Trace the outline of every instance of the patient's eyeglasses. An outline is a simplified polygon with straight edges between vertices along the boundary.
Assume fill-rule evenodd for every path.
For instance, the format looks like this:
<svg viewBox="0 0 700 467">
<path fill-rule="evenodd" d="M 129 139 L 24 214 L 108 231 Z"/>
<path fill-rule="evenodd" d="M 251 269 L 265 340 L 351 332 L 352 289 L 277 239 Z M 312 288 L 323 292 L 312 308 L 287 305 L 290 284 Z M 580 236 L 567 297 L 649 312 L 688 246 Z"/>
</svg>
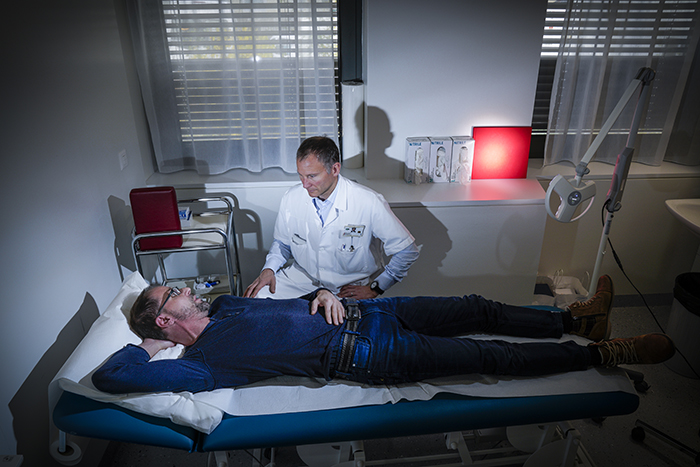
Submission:
<svg viewBox="0 0 700 467">
<path fill-rule="evenodd" d="M 181 290 L 177 287 L 172 287 L 170 291 L 161 305 L 158 310 L 155 316 L 157 318 L 161 313 L 164 307 L 168 300 L 172 297 L 178 296 L 181 292 Z"/>
</svg>

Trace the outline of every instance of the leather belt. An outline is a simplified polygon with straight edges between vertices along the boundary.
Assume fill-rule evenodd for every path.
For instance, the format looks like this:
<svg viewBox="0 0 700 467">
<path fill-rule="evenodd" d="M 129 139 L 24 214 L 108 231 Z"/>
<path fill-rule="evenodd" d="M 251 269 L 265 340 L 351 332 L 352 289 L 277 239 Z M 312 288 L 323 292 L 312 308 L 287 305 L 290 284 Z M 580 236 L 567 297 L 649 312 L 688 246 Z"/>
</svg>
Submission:
<svg viewBox="0 0 700 467">
<path fill-rule="evenodd" d="M 336 371 L 340 373 L 348 373 L 352 365 L 355 344 L 359 322 L 361 315 L 358 303 L 356 299 L 346 299 L 345 305 L 346 315 L 345 328 L 342 339 L 341 348 Z"/>
</svg>

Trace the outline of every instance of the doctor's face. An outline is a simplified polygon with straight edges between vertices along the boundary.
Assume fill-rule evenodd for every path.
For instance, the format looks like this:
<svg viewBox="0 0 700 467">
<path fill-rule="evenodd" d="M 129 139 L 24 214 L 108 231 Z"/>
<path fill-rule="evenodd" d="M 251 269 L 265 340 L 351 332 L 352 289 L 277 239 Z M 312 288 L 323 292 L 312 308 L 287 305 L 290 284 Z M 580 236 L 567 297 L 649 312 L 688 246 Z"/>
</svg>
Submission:
<svg viewBox="0 0 700 467">
<path fill-rule="evenodd" d="M 314 154 L 308 156 L 301 161 L 297 160 L 297 171 L 303 186 L 311 197 L 317 197 L 323 200 L 327 199 L 333 191 L 337 184 L 340 167 L 340 163 L 336 163 L 332 166 L 331 173 L 328 173 L 325 167 Z"/>
</svg>

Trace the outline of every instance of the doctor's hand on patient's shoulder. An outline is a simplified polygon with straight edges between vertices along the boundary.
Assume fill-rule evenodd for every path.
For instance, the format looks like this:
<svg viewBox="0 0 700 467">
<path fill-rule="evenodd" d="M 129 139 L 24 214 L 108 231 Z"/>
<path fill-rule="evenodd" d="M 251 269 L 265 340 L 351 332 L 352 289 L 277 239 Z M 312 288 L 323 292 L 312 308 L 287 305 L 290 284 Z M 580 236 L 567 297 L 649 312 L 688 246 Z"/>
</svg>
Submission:
<svg viewBox="0 0 700 467">
<path fill-rule="evenodd" d="M 145 338 L 139 346 L 141 347 L 149 353 L 150 357 L 152 357 L 161 350 L 167 349 L 177 345 L 173 342 L 168 340 L 160 340 L 149 338 Z"/>
<path fill-rule="evenodd" d="M 327 323 L 334 325 L 339 325 L 343 323 L 345 315 L 345 310 L 343 305 L 329 290 L 322 289 L 318 293 L 310 305 L 310 311 L 312 315 L 316 314 L 320 308 L 323 308 L 323 314 Z"/>
<path fill-rule="evenodd" d="M 379 294 L 374 291 L 367 285 L 364 286 L 360 285 L 346 285 L 341 287 L 338 295 L 341 298 L 368 299 L 376 298 Z"/>
<path fill-rule="evenodd" d="M 252 298 L 256 297 L 258 293 L 264 286 L 269 285 L 270 293 L 275 294 L 276 284 L 275 274 L 272 269 L 266 268 L 260 274 L 246 289 L 243 296 L 247 298 Z"/>
</svg>

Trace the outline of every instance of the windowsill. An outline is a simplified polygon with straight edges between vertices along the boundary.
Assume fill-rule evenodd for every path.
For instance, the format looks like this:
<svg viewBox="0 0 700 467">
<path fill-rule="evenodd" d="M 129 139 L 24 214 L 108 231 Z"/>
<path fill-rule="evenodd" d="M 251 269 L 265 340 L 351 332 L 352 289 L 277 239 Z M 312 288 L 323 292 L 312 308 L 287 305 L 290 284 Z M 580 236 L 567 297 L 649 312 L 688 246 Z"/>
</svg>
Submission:
<svg viewBox="0 0 700 467">
<path fill-rule="evenodd" d="M 575 166 L 565 163 L 542 167 L 543 159 L 530 159 L 527 179 L 487 180 L 475 180 L 466 185 L 451 183 L 428 183 L 419 185 L 407 184 L 401 179 L 366 179 L 364 169 L 343 169 L 341 173 L 346 177 L 364 185 L 382 194 L 392 207 L 433 206 L 495 205 L 506 204 L 543 204 L 545 193 L 541 186 L 542 182 L 550 180 L 559 173 L 569 178 L 575 176 Z M 233 193 L 242 189 L 278 187 L 290 187 L 299 183 L 298 174 L 288 174 L 277 168 L 272 168 L 256 174 L 239 168 L 217 175 L 200 175 L 193 171 L 185 171 L 169 174 L 154 173 L 147 181 L 149 186 L 174 186 L 178 188 L 203 188 L 209 191 L 229 191 Z M 686 166 L 664 162 L 660 167 L 654 167 L 632 162 L 628 179 L 700 178 L 700 166 Z M 609 180 L 614 169 L 613 165 L 593 161 L 588 167 L 591 171 L 585 178 L 589 180 Z"/>
<path fill-rule="evenodd" d="M 177 188 L 214 188 L 226 186 L 234 186 L 238 188 L 269 186 L 291 186 L 299 182 L 298 175 L 286 173 L 278 168 L 270 168 L 258 173 L 254 173 L 244 169 L 234 169 L 222 174 L 212 175 L 201 175 L 192 170 L 188 170 L 166 174 L 156 172 L 147 179 L 147 186 L 173 186 Z"/>
<path fill-rule="evenodd" d="M 200 187 L 221 184 L 235 184 L 240 186 L 265 184 L 278 185 L 292 185 L 298 182 L 298 174 L 288 174 L 277 168 L 270 168 L 258 173 L 253 173 L 243 169 L 234 169 L 223 174 L 213 175 L 200 175 L 193 171 L 183 171 L 167 174 L 155 173 L 148 178 L 147 182 L 148 186 L 170 185 L 185 188 Z M 696 177 L 700 176 L 700 166 L 687 166 L 666 162 L 657 167 L 632 162 L 630 169 L 629 178 L 659 178 Z M 562 162 L 554 165 L 543 167 L 543 159 L 529 159 L 527 179 L 550 179 L 559 174 L 566 176 L 575 176 L 575 167 L 571 164 Z M 609 178 L 614 170 L 614 165 L 597 162 L 591 162 L 588 167 L 591 171 L 586 178 Z M 344 170 L 342 171 L 354 174 L 365 174 L 363 169 Z"/>
<path fill-rule="evenodd" d="M 687 178 L 700 177 L 700 166 L 686 166 L 668 162 L 664 162 L 658 167 L 632 162 L 628 176 L 629 179 L 669 178 Z M 543 159 L 530 159 L 528 166 L 528 172 L 527 177 L 542 180 L 550 180 L 555 176 L 560 174 L 566 177 L 571 177 L 575 176 L 575 166 L 569 163 L 564 162 L 543 167 Z M 590 180 L 610 179 L 614 169 L 614 165 L 598 162 L 592 162 L 587 165 L 591 172 L 584 177 Z"/>
<path fill-rule="evenodd" d="M 419 185 L 409 184 L 402 179 L 374 179 L 368 180 L 365 176 L 365 168 L 359 169 L 343 169 L 341 173 L 347 178 L 353 180 L 382 194 L 392 207 L 408 207 L 425 206 L 438 207 L 480 205 L 511 205 L 544 204 L 544 192 L 537 180 L 531 179 L 487 180 L 475 180 L 466 185 L 451 183 L 427 183 Z M 218 175 L 200 175 L 193 171 L 185 171 L 169 174 L 154 173 L 147 181 L 149 186 L 173 186 L 179 189 L 192 188 L 235 193 L 243 189 L 258 189 L 274 187 L 288 187 L 300 183 L 297 174 L 287 174 L 279 169 L 268 169 L 260 173 L 253 173 L 243 170 L 234 170 Z"/>
</svg>

